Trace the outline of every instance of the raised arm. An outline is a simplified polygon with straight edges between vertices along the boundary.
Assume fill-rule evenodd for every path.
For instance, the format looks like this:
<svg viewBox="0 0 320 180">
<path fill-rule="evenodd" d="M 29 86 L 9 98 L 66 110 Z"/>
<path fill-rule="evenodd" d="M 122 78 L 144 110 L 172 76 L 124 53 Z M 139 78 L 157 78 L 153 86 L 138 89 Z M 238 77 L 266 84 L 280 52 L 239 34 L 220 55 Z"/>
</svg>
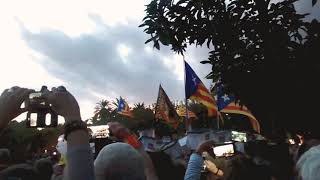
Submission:
<svg viewBox="0 0 320 180">
<path fill-rule="evenodd" d="M 52 91 L 45 95 L 47 98 L 49 103 L 52 104 L 52 109 L 58 114 L 65 118 L 65 137 L 67 141 L 67 169 L 66 176 L 68 180 L 94 180 L 93 155 L 90 149 L 89 142 L 89 137 L 86 129 L 86 125 L 81 119 L 79 106 L 75 98 L 63 87 L 61 86 L 57 88 L 52 88 Z"/>
<path fill-rule="evenodd" d="M 201 176 L 201 172 L 203 165 L 204 162 L 202 157 L 202 153 L 205 152 L 210 152 L 212 147 L 213 147 L 214 143 L 213 141 L 208 141 L 199 145 L 196 151 L 190 157 L 185 175 L 184 180 L 200 180 Z"/>
<path fill-rule="evenodd" d="M 21 88 L 16 86 L 9 89 L 4 90 L 0 97 L 0 134 L 3 129 L 7 126 L 9 122 L 18 116 L 22 113 L 26 111 L 26 109 L 24 109 L 20 108 L 22 104 L 31 92 L 34 92 L 34 90 L 23 88 Z"/>
</svg>

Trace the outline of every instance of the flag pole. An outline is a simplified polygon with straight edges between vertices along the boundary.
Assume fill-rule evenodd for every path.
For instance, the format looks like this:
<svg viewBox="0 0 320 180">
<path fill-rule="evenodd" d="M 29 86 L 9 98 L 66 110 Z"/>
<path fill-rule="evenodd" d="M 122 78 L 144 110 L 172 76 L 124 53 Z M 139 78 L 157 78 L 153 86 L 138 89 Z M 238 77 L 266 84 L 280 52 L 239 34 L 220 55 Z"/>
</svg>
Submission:
<svg viewBox="0 0 320 180">
<path fill-rule="evenodd" d="M 221 129 L 220 128 L 220 116 L 222 116 L 219 109 L 218 104 L 217 106 L 217 130 Z M 215 89 L 216 92 L 215 92 L 217 95 L 217 104 L 218 102 L 219 97 L 218 90 L 218 86 L 216 83 L 216 88 L 212 88 Z"/>
<path fill-rule="evenodd" d="M 188 110 L 187 106 L 188 108 L 188 102 L 186 94 L 186 89 L 185 91 L 185 106 L 186 110 L 185 113 L 186 111 L 185 118 L 185 124 L 186 132 L 190 130 L 189 123 Z M 184 89 L 186 86 L 186 75 L 185 62 L 185 58 L 184 54 L 182 54 L 183 60 L 184 76 Z"/>
<path fill-rule="evenodd" d="M 219 131 L 220 127 L 220 122 L 219 124 L 220 120 L 220 115 L 221 117 L 220 111 L 217 111 L 217 128 Z"/>
</svg>

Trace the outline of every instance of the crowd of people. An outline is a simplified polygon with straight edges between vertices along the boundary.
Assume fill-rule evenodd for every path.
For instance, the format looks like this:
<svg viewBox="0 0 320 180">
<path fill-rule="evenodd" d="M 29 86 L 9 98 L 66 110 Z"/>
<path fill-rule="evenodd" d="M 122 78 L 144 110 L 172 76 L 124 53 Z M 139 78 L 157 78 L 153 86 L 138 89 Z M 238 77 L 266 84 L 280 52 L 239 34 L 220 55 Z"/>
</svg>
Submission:
<svg viewBox="0 0 320 180">
<path fill-rule="evenodd" d="M 210 180 L 285 180 L 313 180 L 320 179 L 320 141 L 311 137 L 305 137 L 302 143 L 297 137 L 292 144 L 285 141 L 280 141 L 271 145 L 266 141 L 254 142 L 246 142 L 245 151 L 236 151 L 231 155 L 226 155 L 222 157 L 217 157 L 212 150 L 218 143 L 211 140 L 203 142 L 194 150 L 184 151 L 182 161 L 178 161 L 164 152 L 148 152 L 138 139 L 137 135 L 117 122 L 108 123 L 112 135 L 116 138 L 117 142 L 106 145 L 94 156 L 90 147 L 87 126 L 81 119 L 79 106 L 73 95 L 67 91 L 65 87 L 60 86 L 42 94 L 55 112 L 65 118 L 64 137 L 67 143 L 67 150 L 65 162 L 55 157 L 50 156 L 40 158 L 33 162 L 17 164 L 12 165 L 10 151 L 4 148 L 0 149 L 0 180 L 58 180 L 62 179 L 71 180 L 163 180 L 180 179 L 191 180 L 205 179 Z M 13 87 L 4 91 L 0 97 L 0 131 L 4 129 L 12 120 L 28 109 L 21 109 L 21 105 L 33 90 L 17 87 Z"/>
</svg>

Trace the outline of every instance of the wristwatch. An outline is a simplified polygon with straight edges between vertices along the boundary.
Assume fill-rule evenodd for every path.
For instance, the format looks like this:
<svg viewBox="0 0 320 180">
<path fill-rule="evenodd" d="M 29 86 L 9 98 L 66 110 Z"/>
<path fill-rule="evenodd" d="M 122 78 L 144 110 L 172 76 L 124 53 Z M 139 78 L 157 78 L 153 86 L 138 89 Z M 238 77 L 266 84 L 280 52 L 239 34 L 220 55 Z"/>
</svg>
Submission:
<svg viewBox="0 0 320 180">
<path fill-rule="evenodd" d="M 64 139 L 67 140 L 68 135 L 72 132 L 78 130 L 83 130 L 87 132 L 87 124 L 84 122 L 80 120 L 73 120 L 75 121 L 70 121 L 64 124 Z"/>
</svg>

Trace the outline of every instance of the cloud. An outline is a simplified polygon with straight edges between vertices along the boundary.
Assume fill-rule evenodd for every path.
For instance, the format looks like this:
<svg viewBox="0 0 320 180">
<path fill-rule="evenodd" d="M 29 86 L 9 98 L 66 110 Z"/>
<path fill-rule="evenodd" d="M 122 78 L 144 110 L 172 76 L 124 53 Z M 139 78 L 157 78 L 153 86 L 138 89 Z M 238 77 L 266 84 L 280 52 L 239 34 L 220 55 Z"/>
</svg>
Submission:
<svg viewBox="0 0 320 180">
<path fill-rule="evenodd" d="M 69 9 L 74 6 L 73 2 L 63 7 L 57 17 L 57 10 L 61 8 L 59 3 L 49 4 L 45 2 L 32 11 L 27 8 L 18 9 L 14 8 L 8 10 L 8 14 L 12 9 L 21 18 L 28 28 L 21 26 L 22 38 L 28 47 L 42 56 L 37 56 L 29 60 L 31 64 L 36 64 L 49 73 L 51 77 L 58 80 L 76 95 L 82 109 L 86 109 L 86 114 L 91 113 L 95 102 L 103 98 L 115 98 L 121 95 L 131 103 L 143 101 L 148 104 L 155 103 L 159 84 L 160 82 L 172 100 L 179 100 L 184 98 L 182 57 L 174 54 L 169 48 L 162 46 L 160 51 L 152 49 L 151 44 L 145 46 L 144 41 L 149 37 L 138 27 L 139 21 L 143 16 L 143 5 L 147 1 L 141 0 L 131 4 L 128 9 L 121 9 L 126 13 L 117 13 L 120 8 L 125 1 L 119 1 L 115 7 L 104 4 L 99 4 L 100 1 L 76 3 L 76 12 L 73 16 L 69 16 Z M 211 81 L 204 78 L 211 70 L 211 65 L 203 65 L 198 62 L 208 57 L 208 49 L 191 47 L 187 50 L 185 57 L 203 81 L 209 87 Z M 311 2 L 299 0 L 296 5 L 298 12 L 312 12 L 311 18 L 320 18 L 319 1 L 315 7 L 311 8 Z M 39 78 L 42 84 L 57 84 L 48 81 L 53 80 L 44 76 Z M 45 32 L 40 28 L 32 28 L 34 23 L 36 27 L 40 24 L 45 25 Z M 55 29 L 47 29 L 50 27 Z M 32 31 L 29 29 L 37 29 Z"/>
<path fill-rule="evenodd" d="M 315 19 L 320 20 L 320 12 L 319 10 L 320 6 L 320 2 L 318 1 L 316 5 L 312 7 L 312 0 L 298 0 L 298 1 L 294 3 L 296 10 L 298 13 L 303 14 L 307 13 L 309 14 L 306 18 L 307 22 L 308 21 Z M 276 3 L 284 1 L 285 0 L 272 0 L 269 2 L 274 3 Z"/>
<path fill-rule="evenodd" d="M 300 0 L 296 2 L 295 5 L 297 12 L 302 14 L 306 13 L 310 13 L 309 14 L 306 18 L 308 21 L 314 19 L 320 20 L 320 2 L 318 1 L 316 5 L 312 7 L 312 1 L 310 0 Z"/>
<path fill-rule="evenodd" d="M 32 49 L 43 55 L 39 63 L 53 76 L 64 81 L 71 90 L 79 98 L 86 101 L 88 100 L 97 99 L 97 94 L 101 94 L 102 96 L 114 98 L 120 96 L 127 98 L 129 102 L 139 102 L 143 101 L 148 104 L 155 103 L 159 84 L 161 83 L 172 100 L 182 100 L 184 96 L 182 57 L 175 55 L 168 47 L 162 47 L 160 51 L 152 50 L 151 44 L 147 45 L 143 44 L 148 37 L 138 26 L 138 23 L 134 22 L 111 26 L 105 25 L 98 15 L 92 14 L 89 16 L 96 25 L 96 32 L 84 34 L 72 38 L 61 31 L 54 30 L 50 30 L 34 33 L 22 27 L 22 37 L 28 46 Z M 199 61 L 207 58 L 207 50 L 196 51 L 194 47 L 187 52 L 186 58 L 198 73 L 200 77 L 204 79 L 205 75 L 209 73 L 210 66 L 200 65 Z M 204 80 L 208 86 L 209 80 Z"/>
</svg>

